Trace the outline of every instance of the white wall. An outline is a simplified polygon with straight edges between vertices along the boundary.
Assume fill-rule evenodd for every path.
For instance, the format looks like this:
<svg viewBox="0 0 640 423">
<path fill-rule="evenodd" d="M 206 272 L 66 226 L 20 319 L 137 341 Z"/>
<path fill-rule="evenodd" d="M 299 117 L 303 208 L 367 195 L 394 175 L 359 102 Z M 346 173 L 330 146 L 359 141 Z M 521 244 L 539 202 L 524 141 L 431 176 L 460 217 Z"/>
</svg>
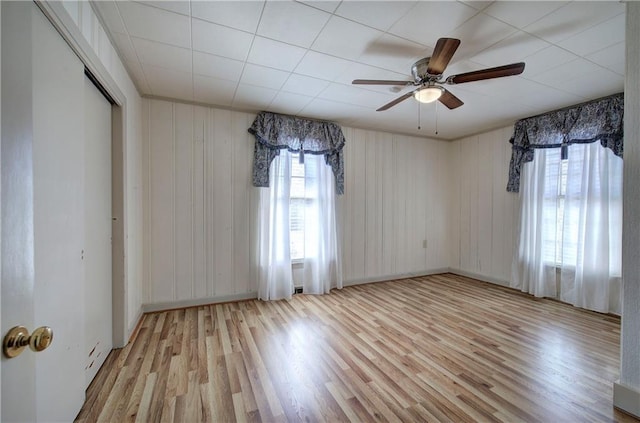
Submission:
<svg viewBox="0 0 640 423">
<path fill-rule="evenodd" d="M 516 243 L 516 230 L 518 214 L 518 194 L 506 192 L 508 169 L 511 154 L 511 144 L 508 142 L 513 132 L 513 126 L 471 136 L 451 143 L 449 173 L 451 180 L 451 189 L 450 206 L 452 217 L 449 228 L 449 235 L 452 240 L 449 263 L 452 271 L 507 286 L 511 277 L 511 262 Z"/>
<path fill-rule="evenodd" d="M 251 186 L 251 166 L 253 154 L 252 137 L 247 131 L 255 116 L 249 114 L 156 100 L 143 100 L 144 142 L 144 186 L 145 256 L 143 302 L 158 304 L 179 302 L 186 305 L 191 300 L 244 298 L 255 297 L 256 287 L 254 286 L 256 262 L 251 246 L 255 243 L 258 190 Z"/>
<path fill-rule="evenodd" d="M 640 194 L 636 183 L 640 178 L 640 28 L 640 3 L 630 1 L 626 6 L 626 64 L 625 87 L 625 117 L 624 130 L 625 134 L 623 212 L 623 305 L 621 335 L 621 358 L 620 381 L 614 385 L 614 405 L 630 413 L 640 417 L 640 339 L 638 335 L 640 331 Z"/>
<path fill-rule="evenodd" d="M 142 217 L 142 129 L 141 98 L 89 2 L 83 1 L 66 1 L 62 3 L 68 14 L 111 77 L 126 98 L 125 117 L 125 175 L 126 242 L 125 250 L 127 255 L 125 259 L 126 267 L 125 287 L 126 295 L 126 315 L 125 322 L 129 335 L 133 330 L 141 314 L 142 288 L 142 230 L 143 226 Z"/>
<path fill-rule="evenodd" d="M 414 273 L 427 273 L 447 268 L 450 237 L 447 233 L 449 215 L 447 209 L 448 196 L 447 165 L 449 143 L 421 138 L 344 127 L 343 132 L 346 138 L 345 155 L 345 194 L 339 201 L 338 217 L 341 225 L 344 284 L 386 279 Z"/>
<path fill-rule="evenodd" d="M 145 98 L 143 102 L 144 117 L 144 198 L 145 244 L 144 301 L 146 310 L 256 296 L 256 236 L 258 189 L 250 185 L 254 138 L 247 131 L 256 115 Z M 350 128 L 343 128 L 347 143 L 345 149 L 345 195 L 339 198 L 338 220 L 341 227 L 344 279 L 347 284 L 446 269 L 448 265 L 447 163 L 449 143 Z"/>
</svg>

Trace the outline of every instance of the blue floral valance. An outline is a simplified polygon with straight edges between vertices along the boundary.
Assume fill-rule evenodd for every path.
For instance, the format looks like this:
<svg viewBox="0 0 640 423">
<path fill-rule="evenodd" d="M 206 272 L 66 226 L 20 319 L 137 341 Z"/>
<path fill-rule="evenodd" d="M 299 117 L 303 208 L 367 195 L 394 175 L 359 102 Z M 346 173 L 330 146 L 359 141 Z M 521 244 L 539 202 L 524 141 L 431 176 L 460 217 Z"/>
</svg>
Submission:
<svg viewBox="0 0 640 423">
<path fill-rule="evenodd" d="M 569 144 L 600 142 L 603 146 L 611 149 L 616 156 L 623 157 L 623 123 L 624 101 L 623 94 L 619 93 L 611 96 L 517 121 L 514 126 L 514 134 L 510 141 L 512 145 L 512 155 L 509 170 L 509 178 L 506 191 L 513 192 L 519 192 L 521 167 L 524 163 L 532 161 L 534 157 L 534 148 L 566 148 Z"/>
<path fill-rule="evenodd" d="M 269 187 L 269 172 L 270 164 L 283 148 L 293 152 L 302 152 L 302 154 L 323 154 L 327 165 L 330 165 L 335 176 L 336 190 L 338 194 L 344 194 L 344 169 L 343 148 L 346 142 L 341 129 L 336 123 L 317 121 L 290 116 L 267 112 L 260 112 L 248 131 L 256 137 L 254 152 L 253 175 L 253 185 L 257 187 Z"/>
</svg>

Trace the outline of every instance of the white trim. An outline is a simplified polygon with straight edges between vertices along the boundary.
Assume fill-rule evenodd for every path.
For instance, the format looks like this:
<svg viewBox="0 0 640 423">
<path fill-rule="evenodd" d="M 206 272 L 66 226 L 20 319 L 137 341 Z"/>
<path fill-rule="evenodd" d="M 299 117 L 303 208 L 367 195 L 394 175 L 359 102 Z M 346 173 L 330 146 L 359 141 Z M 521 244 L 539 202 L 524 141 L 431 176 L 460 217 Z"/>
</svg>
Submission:
<svg viewBox="0 0 640 423">
<path fill-rule="evenodd" d="M 510 288 L 510 282 L 500 279 L 489 276 L 484 275 L 466 271 L 460 269 L 454 268 L 449 268 L 447 272 L 457 275 L 467 277 L 481 281 L 491 283 L 505 287 Z"/>
<path fill-rule="evenodd" d="M 344 280 L 343 284 L 346 288 L 346 286 L 351 286 L 370 283 L 392 281 L 396 280 L 440 274 L 449 273 L 451 269 L 447 268 L 439 268 L 435 269 L 425 270 L 414 272 L 412 272 L 394 275 L 388 275 L 376 277 L 361 278 L 348 280 Z"/>
<path fill-rule="evenodd" d="M 238 301 L 257 299 L 257 293 L 253 292 L 251 293 L 235 294 L 224 296 L 211 297 L 195 299 L 146 304 L 142 304 L 142 312 L 145 313 L 162 311 L 181 308 L 185 308 L 199 306 Z"/>
<path fill-rule="evenodd" d="M 39 7 L 63 38 L 80 59 L 113 98 L 118 106 L 122 106 L 126 103 L 126 98 L 100 59 L 86 40 L 75 23 L 69 15 L 61 2 L 57 1 L 51 1 L 35 0 L 36 5 Z"/>
<path fill-rule="evenodd" d="M 127 331 L 127 335 L 130 339 L 131 337 L 138 326 L 141 322 L 144 316 L 144 312 L 142 308 L 140 308 L 135 319 L 132 319 L 132 323 L 128 329 Z M 125 347 L 128 342 L 128 340 L 125 344 Z"/>
<path fill-rule="evenodd" d="M 624 412 L 640 418 L 640 391 L 631 387 L 616 382 L 614 383 L 613 402 L 613 406 Z"/>
</svg>

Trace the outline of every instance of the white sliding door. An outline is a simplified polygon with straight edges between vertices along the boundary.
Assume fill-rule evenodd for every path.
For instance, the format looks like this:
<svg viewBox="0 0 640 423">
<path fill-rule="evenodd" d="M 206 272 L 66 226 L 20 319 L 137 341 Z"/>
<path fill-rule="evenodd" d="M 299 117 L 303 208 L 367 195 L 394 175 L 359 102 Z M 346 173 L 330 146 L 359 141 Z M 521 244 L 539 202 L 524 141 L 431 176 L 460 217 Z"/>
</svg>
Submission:
<svg viewBox="0 0 640 423">
<path fill-rule="evenodd" d="M 84 184 L 84 195 L 85 243 L 84 248 L 85 324 L 85 387 L 89 385 L 112 348 L 112 279 L 111 234 L 112 230 L 111 211 L 111 105 L 86 76 L 84 82 Z"/>
</svg>

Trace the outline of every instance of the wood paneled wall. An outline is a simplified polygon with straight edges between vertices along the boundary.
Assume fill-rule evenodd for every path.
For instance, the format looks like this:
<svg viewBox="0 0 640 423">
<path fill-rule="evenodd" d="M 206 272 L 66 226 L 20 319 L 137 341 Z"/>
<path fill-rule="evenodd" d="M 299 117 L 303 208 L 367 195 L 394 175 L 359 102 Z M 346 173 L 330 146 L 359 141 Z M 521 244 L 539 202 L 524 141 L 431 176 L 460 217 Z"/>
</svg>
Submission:
<svg viewBox="0 0 640 423">
<path fill-rule="evenodd" d="M 508 141 L 514 129 L 510 126 L 458 140 L 451 144 L 450 159 L 451 202 L 450 206 L 452 217 L 449 234 L 452 240 L 451 247 L 450 266 L 453 271 L 507 286 L 511 276 L 511 263 L 516 241 L 516 230 L 518 219 L 518 195 L 506 191 L 508 168 L 511 155 L 511 145 Z"/>
<path fill-rule="evenodd" d="M 255 116 L 251 114 L 145 98 L 143 102 L 144 140 L 143 150 L 145 246 L 143 302 L 148 310 L 203 302 L 255 296 L 258 189 L 250 185 L 254 138 L 247 132 Z M 343 131 L 347 140 L 345 155 L 345 195 L 338 200 L 338 218 L 342 239 L 343 271 L 345 284 L 384 279 L 447 269 L 449 260 L 448 165 L 450 143 L 344 127 Z"/>
<path fill-rule="evenodd" d="M 339 216 L 341 225 L 343 256 L 343 272 L 345 283 L 382 279 L 399 275 L 428 272 L 448 267 L 448 252 L 450 238 L 446 232 L 448 215 L 447 204 L 448 200 L 447 165 L 449 143 L 421 138 L 350 128 L 342 128 L 347 140 L 345 155 L 345 195 L 340 200 Z"/>
<path fill-rule="evenodd" d="M 208 298 L 234 298 L 256 292 L 254 287 L 256 259 L 252 246 L 256 239 L 256 214 L 258 202 L 258 189 L 251 186 L 251 168 L 253 153 L 252 137 L 247 131 L 255 115 L 156 100 L 144 100 L 144 196 L 145 246 L 144 303 L 167 303 Z"/>
</svg>

